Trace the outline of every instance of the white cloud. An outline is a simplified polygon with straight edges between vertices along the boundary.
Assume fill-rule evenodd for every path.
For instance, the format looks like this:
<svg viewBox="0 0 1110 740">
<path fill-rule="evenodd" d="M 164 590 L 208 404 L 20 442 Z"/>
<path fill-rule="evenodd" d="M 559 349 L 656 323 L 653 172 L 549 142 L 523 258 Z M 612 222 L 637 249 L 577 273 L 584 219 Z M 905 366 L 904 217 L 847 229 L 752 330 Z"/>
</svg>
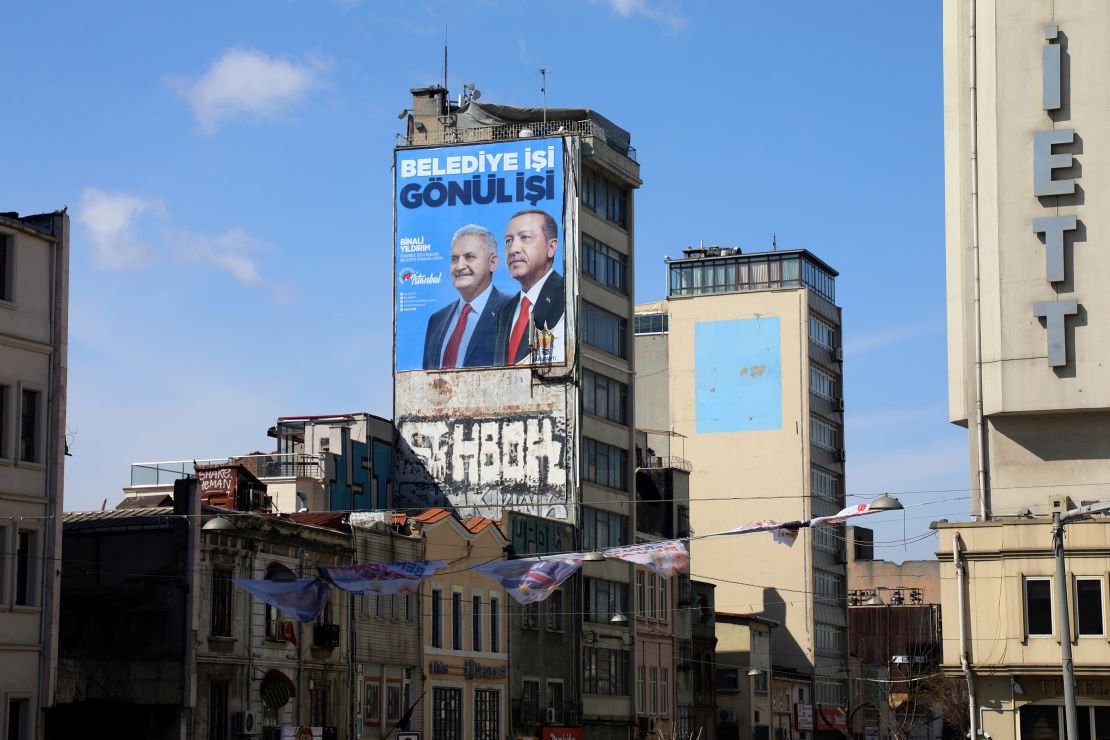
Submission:
<svg viewBox="0 0 1110 740">
<path fill-rule="evenodd" d="M 260 267 L 251 254 L 268 246 L 263 242 L 250 236 L 240 228 L 235 228 L 214 237 L 207 237 L 183 230 L 175 231 L 171 237 L 174 247 L 174 256 L 180 260 L 206 263 L 228 272 L 237 280 L 246 285 L 258 285 L 262 281 Z"/>
<path fill-rule="evenodd" d="M 158 200 L 125 193 L 103 191 L 97 188 L 88 187 L 83 190 L 76 220 L 87 229 L 94 248 L 94 253 L 97 264 L 108 269 L 121 270 L 137 269 L 148 261 L 152 248 L 149 242 L 138 235 L 135 222 L 141 215 L 149 213 L 162 217 L 166 213 L 163 204 Z"/>
<path fill-rule="evenodd" d="M 190 104 L 199 126 L 205 134 L 213 135 L 226 121 L 240 117 L 249 117 L 266 120 L 287 111 L 299 104 L 312 90 L 321 86 L 324 65 L 315 59 L 303 65 L 271 57 L 254 49 L 235 48 L 227 51 L 215 61 L 204 75 L 194 81 L 177 80 L 171 83 Z"/>
<path fill-rule="evenodd" d="M 650 0 L 592 0 L 595 2 L 604 1 L 618 17 L 629 18 L 636 16 L 642 16 L 653 21 L 668 31 L 675 33 L 683 31 L 686 26 L 686 20 L 676 3 L 664 1 L 655 3 Z"/>
</svg>

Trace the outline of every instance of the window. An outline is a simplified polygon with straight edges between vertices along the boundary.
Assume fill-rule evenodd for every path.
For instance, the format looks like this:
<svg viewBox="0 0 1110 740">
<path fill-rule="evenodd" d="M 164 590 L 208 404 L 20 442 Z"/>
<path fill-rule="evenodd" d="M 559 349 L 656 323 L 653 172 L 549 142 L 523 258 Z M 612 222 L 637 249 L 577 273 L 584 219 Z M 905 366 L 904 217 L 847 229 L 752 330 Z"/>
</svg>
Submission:
<svg viewBox="0 0 1110 740">
<path fill-rule="evenodd" d="M 668 332 L 669 317 L 667 313 L 656 312 L 654 313 L 635 314 L 634 319 L 634 334 L 659 334 Z"/>
<path fill-rule="evenodd" d="M 522 623 L 522 628 L 537 630 L 540 628 L 540 602 L 533 602 L 521 605 Z"/>
<path fill-rule="evenodd" d="M 0 301 L 13 302 L 14 245 L 11 235 L 0 234 Z"/>
<path fill-rule="evenodd" d="M 495 653 L 500 652 L 500 599 L 492 595 L 490 597 L 490 650 Z"/>
<path fill-rule="evenodd" d="M 587 344 L 622 358 L 627 358 L 627 319 L 612 313 L 590 303 L 586 302 L 584 306 L 584 322 L 583 339 Z"/>
<path fill-rule="evenodd" d="M 827 371 L 815 365 L 810 365 L 810 389 L 812 393 L 826 400 L 832 401 L 837 398 L 837 391 L 838 385 L 836 377 Z"/>
<path fill-rule="evenodd" d="M 547 682 L 547 708 L 554 711 L 554 723 L 560 723 L 563 719 L 563 685 L 562 681 L 549 679 Z"/>
<path fill-rule="evenodd" d="M 646 594 L 646 583 L 647 573 L 639 569 L 636 573 L 637 602 L 636 600 L 638 616 L 647 618 L 648 614 L 649 603 Z"/>
<path fill-rule="evenodd" d="M 811 469 L 811 491 L 813 495 L 827 500 L 835 504 L 839 507 L 842 505 L 841 478 L 838 474 L 814 465 Z"/>
<path fill-rule="evenodd" d="M 636 670 L 638 705 L 640 713 L 646 711 L 647 707 L 647 698 L 646 667 L 643 665 L 637 665 Z"/>
<path fill-rule="evenodd" d="M 42 462 L 42 456 L 40 448 L 40 419 L 41 413 L 40 406 L 42 393 L 38 391 L 23 389 L 22 394 L 20 434 L 19 443 L 20 447 L 19 460 L 27 462 Z"/>
<path fill-rule="evenodd" d="M 656 588 L 656 579 L 654 573 L 646 573 L 647 591 L 647 599 L 646 608 L 641 610 L 641 616 L 652 619 L 657 619 Z"/>
<path fill-rule="evenodd" d="M 209 694 L 208 721 L 208 740 L 229 740 L 229 719 L 228 714 L 229 686 L 227 682 L 214 682 L 210 683 Z"/>
<path fill-rule="evenodd" d="M 624 583 L 595 578 L 586 578 L 585 589 L 585 609 L 587 621 L 598 623 L 609 623 L 612 616 L 619 613 L 623 614 L 626 610 L 628 595 L 628 586 Z"/>
<path fill-rule="evenodd" d="M 811 417 L 811 440 L 812 444 L 820 448 L 832 451 L 840 450 L 841 442 L 841 435 L 839 426 L 832 422 L 815 415 Z"/>
<path fill-rule="evenodd" d="M 540 712 L 540 679 L 524 678 L 522 681 L 522 698 L 521 705 L 522 709 L 521 724 L 533 724 L 541 721 Z"/>
<path fill-rule="evenodd" d="M 650 705 L 649 710 L 651 714 L 658 714 L 658 691 L 659 687 L 658 680 L 658 667 L 652 666 L 648 670 L 649 680 L 648 692 Z"/>
<path fill-rule="evenodd" d="M 500 734 L 500 691 L 493 689 L 476 689 L 474 692 L 475 740 L 499 740 Z"/>
<path fill-rule="evenodd" d="M 390 617 L 392 621 L 400 621 L 400 613 L 402 598 L 403 598 L 400 594 L 396 594 L 389 597 Z"/>
<path fill-rule="evenodd" d="M 582 186 L 581 201 L 599 216 L 623 228 L 627 228 L 628 216 L 628 190 L 598 173 L 584 170 L 582 177 Z"/>
<path fill-rule="evenodd" d="M 829 350 L 836 350 L 836 329 L 828 322 L 814 315 L 810 315 L 808 323 L 809 329 L 809 338 L 817 345 Z"/>
<path fill-rule="evenodd" d="M 587 437 L 583 437 L 583 443 L 582 474 L 584 479 L 608 487 L 624 491 L 628 491 L 628 454 L 626 450 L 603 443 Z"/>
<path fill-rule="evenodd" d="M 1075 585 L 1076 601 L 1076 627 L 1078 636 L 1100 636 L 1104 635 L 1102 579 L 1097 577 L 1077 577 Z"/>
<path fill-rule="evenodd" d="M 841 535 L 842 525 L 823 524 L 819 524 L 813 527 L 813 531 L 814 543 L 816 547 L 827 552 L 838 553 L 841 551 L 841 545 L 843 534 Z"/>
<path fill-rule="evenodd" d="M 464 650 L 464 632 L 463 621 L 464 617 L 463 608 L 463 594 L 459 591 L 452 591 L 452 648 L 455 650 Z"/>
<path fill-rule="evenodd" d="M 433 588 L 431 592 L 432 596 L 431 603 L 431 643 L 432 647 L 439 648 L 443 648 L 442 621 L 442 611 L 443 593 L 440 588 Z"/>
<path fill-rule="evenodd" d="M 215 636 L 231 636 L 232 584 L 232 570 L 225 568 L 214 568 L 212 578 L 212 614 L 211 633 Z"/>
<path fill-rule="evenodd" d="M 586 234 L 582 234 L 583 254 L 583 272 L 601 284 L 628 295 L 627 269 L 627 257 L 616 250 Z"/>
<path fill-rule="evenodd" d="M 717 670 L 717 689 L 720 691 L 738 691 L 740 687 L 739 676 L 739 670 L 735 668 L 722 668 Z"/>
<path fill-rule="evenodd" d="M 814 590 L 816 599 L 835 604 L 841 601 L 844 596 L 844 580 L 841 575 L 818 569 L 814 569 Z"/>
<path fill-rule="evenodd" d="M 2 384 L 0 384 L 0 458 L 8 459 L 12 455 L 9 451 L 9 422 L 8 418 L 10 406 L 10 386 Z"/>
<path fill-rule="evenodd" d="M 437 740 L 462 740 L 462 688 L 434 687 L 432 691 L 432 739 Z"/>
<path fill-rule="evenodd" d="M 1043 636 L 1052 636 L 1053 632 L 1052 598 L 1051 593 L 1051 577 L 1027 577 L 1024 582 L 1026 635 L 1030 637 Z"/>
<path fill-rule="evenodd" d="M 1021 737 L 1026 739 L 1035 738 L 1044 738 L 1048 740 L 1065 740 L 1065 721 L 1063 706 L 1027 705 L 1019 709 Z M 1079 738 L 1105 738 L 1110 732 L 1110 707 L 1078 706 L 1077 711 L 1077 726 Z"/>
<path fill-rule="evenodd" d="M 628 386 L 624 383 L 584 368 L 582 374 L 582 387 L 583 411 L 620 424 L 627 424 L 628 418 Z"/>
<path fill-rule="evenodd" d="M 602 510 L 583 507 L 582 513 L 583 544 L 586 549 L 595 550 L 628 545 L 628 518 L 622 515 Z"/>
<path fill-rule="evenodd" d="M 844 682 L 833 680 L 817 680 L 816 687 L 815 699 L 818 704 L 825 706 L 836 707 L 840 707 L 847 703 L 848 692 Z"/>
<path fill-rule="evenodd" d="M 482 600 L 480 595 L 472 595 L 472 644 L 471 649 L 476 652 L 482 651 L 482 640 L 483 634 L 482 627 L 481 606 Z"/>
<path fill-rule="evenodd" d="M 378 678 L 366 680 L 365 689 L 364 716 L 364 724 L 376 726 L 380 724 L 381 718 L 381 703 L 380 682 Z"/>
<path fill-rule="evenodd" d="M 664 667 L 660 669 L 660 690 L 659 713 L 663 716 L 668 716 L 670 712 L 669 695 L 670 688 L 669 675 L 669 668 Z"/>
<path fill-rule="evenodd" d="M 550 594 L 547 600 L 541 603 L 546 604 L 546 630 L 552 632 L 563 632 L 563 592 L 559 589 Z"/>
<path fill-rule="evenodd" d="M 817 622 L 815 626 L 815 649 L 817 653 L 832 656 L 840 656 L 844 654 L 844 641 L 845 631 L 843 627 Z"/>
<path fill-rule="evenodd" d="M 754 692 L 764 694 L 768 693 L 768 672 L 764 670 L 760 670 L 757 676 L 753 677 Z"/>
<path fill-rule="evenodd" d="M 379 595 L 375 597 L 374 606 L 374 614 L 376 619 L 384 619 L 386 615 L 386 601 L 389 597 L 385 595 Z"/>
<path fill-rule="evenodd" d="M 668 580 L 660 576 L 656 576 L 658 583 L 658 589 L 657 593 L 658 597 L 658 619 L 665 622 L 668 618 L 670 610 L 668 596 Z"/>
<path fill-rule="evenodd" d="M 396 725 L 399 721 L 403 712 L 402 707 L 402 682 L 396 679 L 387 680 L 386 693 L 386 721 L 391 725 Z"/>
<path fill-rule="evenodd" d="M 36 574 L 35 559 L 37 548 L 37 533 L 27 530 L 19 530 L 17 536 L 16 563 L 15 604 L 22 606 L 35 606 L 37 594 L 35 587 Z"/>
<path fill-rule="evenodd" d="M 627 680 L 629 661 L 629 652 L 624 650 L 585 646 L 583 666 L 584 673 L 583 692 L 590 694 L 628 696 Z"/>
<path fill-rule="evenodd" d="M 415 602 L 413 594 L 406 594 L 404 597 L 404 620 L 408 622 L 413 622 L 415 618 Z"/>
</svg>

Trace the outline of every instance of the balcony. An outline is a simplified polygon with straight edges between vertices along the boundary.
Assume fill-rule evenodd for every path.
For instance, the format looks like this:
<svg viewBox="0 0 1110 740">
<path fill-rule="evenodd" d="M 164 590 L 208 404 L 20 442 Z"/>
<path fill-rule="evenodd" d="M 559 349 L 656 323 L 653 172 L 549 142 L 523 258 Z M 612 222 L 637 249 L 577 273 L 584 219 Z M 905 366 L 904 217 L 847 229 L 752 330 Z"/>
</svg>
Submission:
<svg viewBox="0 0 1110 740">
<path fill-rule="evenodd" d="M 693 470 L 690 462 L 683 458 L 675 456 L 663 456 L 645 455 L 642 461 L 643 463 L 640 467 L 647 469 L 674 469 L 689 473 Z"/>
<path fill-rule="evenodd" d="M 297 453 L 271 453 L 210 460 L 170 461 L 134 463 L 131 467 L 131 487 L 146 486 L 171 486 L 175 480 L 196 475 L 195 466 L 237 464 L 242 465 L 258 478 L 322 478 L 324 469 L 323 456 Z"/>
<path fill-rule="evenodd" d="M 524 131 L 524 138 L 572 134 L 595 137 L 605 141 L 610 147 L 633 161 L 637 161 L 637 150 L 630 145 L 623 145 L 608 138 L 603 128 L 593 120 L 578 121 L 525 122 L 491 126 L 467 128 L 448 127 L 440 131 L 415 132 L 413 137 L 402 134 L 397 135 L 397 146 L 415 146 L 481 142 L 519 139 Z"/>
</svg>

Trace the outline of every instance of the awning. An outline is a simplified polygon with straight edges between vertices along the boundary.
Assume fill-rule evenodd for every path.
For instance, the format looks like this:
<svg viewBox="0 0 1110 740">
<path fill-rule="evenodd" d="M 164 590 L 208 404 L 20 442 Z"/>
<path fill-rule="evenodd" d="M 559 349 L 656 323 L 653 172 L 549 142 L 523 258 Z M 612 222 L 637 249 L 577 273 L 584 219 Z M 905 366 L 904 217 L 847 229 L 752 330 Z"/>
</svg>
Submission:
<svg viewBox="0 0 1110 740">
<path fill-rule="evenodd" d="M 296 688 L 292 680 L 279 669 L 271 669 L 264 676 L 261 683 L 260 693 L 263 700 L 266 705 L 275 709 L 279 709 L 287 704 L 290 698 L 296 696 Z"/>
</svg>

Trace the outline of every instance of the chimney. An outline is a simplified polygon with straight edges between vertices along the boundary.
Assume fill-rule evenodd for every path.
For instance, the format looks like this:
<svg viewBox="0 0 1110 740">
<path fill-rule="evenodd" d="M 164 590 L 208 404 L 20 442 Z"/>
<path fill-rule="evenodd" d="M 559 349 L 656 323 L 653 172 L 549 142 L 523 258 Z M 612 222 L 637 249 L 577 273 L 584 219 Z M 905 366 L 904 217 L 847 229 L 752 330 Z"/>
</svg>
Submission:
<svg viewBox="0 0 1110 740">
<path fill-rule="evenodd" d="M 192 477 L 179 479 L 174 482 L 173 500 L 174 514 L 179 515 L 189 515 L 193 513 L 193 500 L 196 495 L 197 487 L 197 480 Z"/>
</svg>

